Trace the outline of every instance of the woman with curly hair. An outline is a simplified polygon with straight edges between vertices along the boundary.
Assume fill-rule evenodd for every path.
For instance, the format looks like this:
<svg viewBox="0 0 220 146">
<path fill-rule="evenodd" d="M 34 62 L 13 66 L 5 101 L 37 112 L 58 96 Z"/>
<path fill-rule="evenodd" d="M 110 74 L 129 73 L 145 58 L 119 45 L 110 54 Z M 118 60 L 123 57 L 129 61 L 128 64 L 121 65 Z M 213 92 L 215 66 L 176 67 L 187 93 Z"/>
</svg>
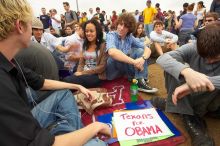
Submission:
<svg viewBox="0 0 220 146">
<path fill-rule="evenodd" d="M 65 78 L 64 81 L 68 82 L 82 85 L 85 87 L 94 87 L 98 86 L 101 82 L 101 81 L 106 79 L 105 69 L 106 67 L 107 54 L 105 51 L 105 43 L 103 39 L 103 36 L 102 27 L 99 22 L 94 19 L 90 19 L 92 20 L 87 21 L 83 27 L 85 38 L 84 44 L 83 45 L 83 49 L 82 56 L 80 59 L 78 67 L 76 72 L 72 75 Z"/>
</svg>

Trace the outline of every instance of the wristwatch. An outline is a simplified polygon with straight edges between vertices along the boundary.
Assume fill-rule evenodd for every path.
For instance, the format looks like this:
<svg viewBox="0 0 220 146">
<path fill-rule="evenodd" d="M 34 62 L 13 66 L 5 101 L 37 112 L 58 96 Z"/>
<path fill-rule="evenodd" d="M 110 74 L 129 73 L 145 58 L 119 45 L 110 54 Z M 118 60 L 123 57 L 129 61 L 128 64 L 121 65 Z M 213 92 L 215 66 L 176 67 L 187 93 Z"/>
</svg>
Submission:
<svg viewBox="0 0 220 146">
<path fill-rule="evenodd" d="M 147 60 L 147 57 L 143 55 L 142 58 L 145 60 Z"/>
</svg>

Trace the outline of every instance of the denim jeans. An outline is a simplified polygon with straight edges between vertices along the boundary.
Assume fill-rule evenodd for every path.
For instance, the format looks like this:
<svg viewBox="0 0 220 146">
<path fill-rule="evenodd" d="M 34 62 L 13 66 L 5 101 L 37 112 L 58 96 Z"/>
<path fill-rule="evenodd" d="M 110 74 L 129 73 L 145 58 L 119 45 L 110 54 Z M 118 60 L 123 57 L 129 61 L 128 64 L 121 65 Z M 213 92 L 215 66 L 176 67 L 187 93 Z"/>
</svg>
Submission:
<svg viewBox="0 0 220 146">
<path fill-rule="evenodd" d="M 150 34 L 153 30 L 153 24 L 146 24 L 144 25 L 145 33 L 150 39 Z"/>
<path fill-rule="evenodd" d="M 87 88 L 92 88 L 100 86 L 101 82 L 101 81 L 98 76 L 97 74 L 89 74 L 85 75 L 79 75 L 81 76 L 72 75 L 68 76 L 63 79 L 64 82 L 72 83 L 81 85 Z"/>
<path fill-rule="evenodd" d="M 121 76 L 126 75 L 129 77 L 138 79 L 143 78 L 147 79 L 148 71 L 147 61 L 145 61 L 144 66 L 144 70 L 142 71 L 137 70 L 133 65 L 128 64 L 121 62 L 118 61 L 110 57 L 109 57 L 107 61 L 107 70 L 106 68 L 107 78 L 108 80 L 112 80 Z M 132 48 L 128 55 L 129 56 L 134 59 L 136 59 L 142 57 L 143 53 L 144 53 L 144 49 L 140 48 Z"/>
<path fill-rule="evenodd" d="M 179 45 L 180 46 L 181 46 L 187 43 L 188 43 L 188 42 L 190 38 L 190 36 L 194 30 L 183 30 L 179 32 L 179 37 L 178 35 L 179 39 L 178 41 Z"/>
<path fill-rule="evenodd" d="M 58 69 L 59 70 L 64 69 L 64 63 L 61 58 L 62 58 L 63 54 L 55 50 L 52 52 L 52 55 L 54 58 L 56 62 Z"/>
<path fill-rule="evenodd" d="M 71 91 L 67 90 L 58 90 L 52 94 L 32 109 L 32 114 L 39 123 L 41 127 L 46 128 L 50 127 L 50 133 L 53 135 L 58 135 L 68 133 L 82 128 L 83 126 L 81 120 L 81 119 L 74 96 L 73 96 Z M 106 145 L 103 141 L 95 139 L 92 139 L 87 142 L 86 146 L 106 146 Z"/>
</svg>

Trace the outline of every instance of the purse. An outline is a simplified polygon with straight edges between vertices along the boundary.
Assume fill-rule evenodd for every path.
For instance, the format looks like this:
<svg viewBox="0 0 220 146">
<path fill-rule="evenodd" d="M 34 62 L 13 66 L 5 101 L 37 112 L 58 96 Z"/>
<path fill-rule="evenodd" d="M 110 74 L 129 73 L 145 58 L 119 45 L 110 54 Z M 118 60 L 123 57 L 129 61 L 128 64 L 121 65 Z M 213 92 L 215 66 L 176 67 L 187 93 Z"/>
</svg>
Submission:
<svg viewBox="0 0 220 146">
<path fill-rule="evenodd" d="M 76 100 L 78 105 L 82 107 L 85 111 L 91 115 L 97 107 L 107 107 L 112 106 L 112 99 L 113 97 L 108 95 L 107 89 L 103 88 L 93 88 L 89 89 L 94 97 L 95 98 L 90 101 L 84 94 L 77 92 L 75 95 Z"/>
</svg>

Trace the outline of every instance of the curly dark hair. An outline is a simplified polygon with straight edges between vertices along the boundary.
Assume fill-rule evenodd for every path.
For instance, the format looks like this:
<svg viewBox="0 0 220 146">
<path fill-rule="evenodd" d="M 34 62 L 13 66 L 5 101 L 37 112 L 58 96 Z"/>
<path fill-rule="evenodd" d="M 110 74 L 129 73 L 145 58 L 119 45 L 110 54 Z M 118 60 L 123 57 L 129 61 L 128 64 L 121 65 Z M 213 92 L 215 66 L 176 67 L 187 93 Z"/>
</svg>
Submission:
<svg viewBox="0 0 220 146">
<path fill-rule="evenodd" d="M 133 15 L 131 14 L 133 13 L 125 13 L 120 16 L 119 17 L 117 21 L 116 26 L 118 26 L 120 24 L 124 23 L 124 26 L 128 28 L 128 32 L 127 35 L 129 35 L 135 31 L 136 25 L 136 21 Z"/>
<path fill-rule="evenodd" d="M 207 26 L 202 30 L 199 32 L 197 42 L 197 47 L 198 53 L 201 57 L 206 58 L 214 58 L 220 55 L 220 40 L 219 42 L 220 34 L 220 22 L 216 22 Z"/>
<path fill-rule="evenodd" d="M 136 29 L 134 33 L 133 32 L 134 37 L 138 37 L 138 32 L 137 31 L 139 26 L 142 25 L 143 29 L 144 27 L 144 23 L 140 22 L 138 22 L 136 26 Z M 145 37 L 146 35 L 144 30 L 140 35 L 139 37 L 142 38 L 140 37 Z"/>
<path fill-rule="evenodd" d="M 85 35 L 86 36 L 85 32 L 86 28 L 87 25 L 91 23 L 92 24 L 95 26 L 96 32 L 96 37 L 97 35 L 96 40 L 96 47 L 97 45 L 96 49 L 96 53 L 100 48 L 101 44 L 104 42 L 103 37 L 103 32 L 101 24 L 96 20 L 94 19 L 92 19 L 84 23 L 83 28 L 82 26 L 84 33 L 84 37 Z M 87 50 L 90 44 L 90 43 L 86 37 L 85 38 L 85 40 L 83 46 L 83 50 Z"/>
</svg>

